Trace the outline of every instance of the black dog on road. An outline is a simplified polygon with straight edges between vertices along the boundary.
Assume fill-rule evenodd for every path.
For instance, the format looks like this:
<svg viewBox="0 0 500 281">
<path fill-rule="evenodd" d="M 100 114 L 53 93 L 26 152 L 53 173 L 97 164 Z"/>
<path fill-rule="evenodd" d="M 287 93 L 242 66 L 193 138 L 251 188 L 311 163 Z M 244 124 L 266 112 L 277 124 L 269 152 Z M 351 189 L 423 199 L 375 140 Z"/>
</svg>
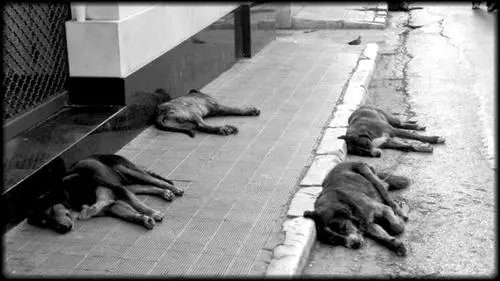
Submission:
<svg viewBox="0 0 500 281">
<path fill-rule="evenodd" d="M 188 135 L 192 137 L 196 136 L 194 130 L 212 134 L 223 135 L 237 134 L 239 130 L 235 127 L 230 125 L 216 126 L 212 126 L 204 122 L 203 118 L 215 116 L 256 116 L 260 115 L 260 110 L 254 107 L 241 108 L 235 107 L 231 107 L 219 104 L 215 99 L 206 94 L 192 88 L 187 95 L 176 98 L 164 103 L 160 104 L 157 109 L 156 127 L 166 131 L 180 132 Z M 156 92 L 167 94 L 164 90 L 158 89 Z"/>
<path fill-rule="evenodd" d="M 348 126 L 346 135 L 338 137 L 346 141 L 348 154 L 373 157 L 380 157 L 382 148 L 394 149 L 405 151 L 411 151 L 433 153 L 433 147 L 429 144 L 438 144 L 446 142 L 443 137 L 435 136 L 424 136 L 404 129 L 424 131 L 425 127 L 419 125 L 414 121 L 402 121 L 390 114 L 377 107 L 365 105 L 360 107 L 353 112 L 348 120 Z M 415 144 L 411 144 L 395 138 L 395 137 L 417 140 L 424 143 Z"/>
<path fill-rule="evenodd" d="M 156 222 L 163 220 L 163 214 L 146 206 L 134 194 L 147 194 L 159 196 L 168 201 L 172 200 L 177 196 L 183 196 L 183 191 L 175 187 L 173 182 L 153 173 L 140 168 L 122 156 L 110 154 L 90 156 L 75 163 L 63 179 L 60 185 L 38 199 L 35 206 L 28 216 L 28 223 L 53 229 L 60 233 L 67 233 L 73 228 L 75 219 L 88 219 L 92 217 L 109 215 L 121 218 L 128 221 L 142 225 L 148 229 L 152 229 Z M 80 213 L 75 215 L 75 211 Z"/>
<path fill-rule="evenodd" d="M 327 244 L 340 245 L 354 249 L 360 248 L 364 242 L 364 235 L 371 237 L 395 252 L 398 256 L 405 256 L 407 251 L 405 245 L 398 239 L 390 235 L 387 231 L 395 235 L 402 233 L 404 229 L 404 223 L 407 219 L 407 213 L 389 195 L 388 190 L 405 188 L 409 185 L 409 181 L 406 177 L 392 175 L 380 172 L 376 173 L 374 168 L 363 162 L 343 162 L 332 169 L 325 178 L 322 184 L 323 189 L 316 200 L 314 206 L 314 211 L 305 211 L 303 216 L 314 220 L 316 226 L 318 240 Z"/>
</svg>

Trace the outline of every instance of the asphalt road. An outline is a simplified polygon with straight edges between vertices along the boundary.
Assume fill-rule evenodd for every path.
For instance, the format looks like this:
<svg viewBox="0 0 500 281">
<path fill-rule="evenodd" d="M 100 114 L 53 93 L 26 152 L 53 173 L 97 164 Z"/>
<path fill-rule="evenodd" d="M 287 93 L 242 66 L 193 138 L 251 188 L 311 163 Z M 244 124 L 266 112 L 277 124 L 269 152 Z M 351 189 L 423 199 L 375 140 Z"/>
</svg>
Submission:
<svg viewBox="0 0 500 281">
<path fill-rule="evenodd" d="M 370 87 L 369 103 L 399 114 L 402 119 L 412 118 L 427 126 L 426 135 L 440 135 L 446 138 L 446 145 L 436 145 L 433 154 L 405 153 L 386 149 L 380 159 L 349 157 L 347 159 L 365 161 L 380 169 L 409 177 L 412 183 L 408 189 L 393 193 L 396 198 L 403 198 L 410 207 L 409 220 L 401 237 L 409 250 L 408 257 L 400 258 L 368 238 L 366 246 L 358 251 L 316 243 L 303 275 L 373 276 L 409 277 L 480 276 L 496 274 L 496 193 L 495 172 L 492 167 L 494 146 L 494 62 L 496 13 L 486 13 L 484 5 L 480 11 L 472 11 L 469 2 L 459 4 L 425 5 L 423 10 L 415 10 L 410 13 L 392 13 L 390 25 L 379 39 L 382 54 Z M 414 29 L 405 27 L 405 24 L 422 27 Z"/>
</svg>

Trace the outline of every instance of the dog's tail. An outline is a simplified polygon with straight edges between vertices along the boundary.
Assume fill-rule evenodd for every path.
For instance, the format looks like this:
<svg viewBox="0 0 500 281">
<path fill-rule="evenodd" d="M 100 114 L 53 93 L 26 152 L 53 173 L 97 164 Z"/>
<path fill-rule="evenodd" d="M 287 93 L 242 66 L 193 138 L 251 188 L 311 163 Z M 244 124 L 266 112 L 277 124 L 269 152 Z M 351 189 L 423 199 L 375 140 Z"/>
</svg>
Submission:
<svg viewBox="0 0 500 281">
<path fill-rule="evenodd" d="M 385 181 L 389 184 L 389 190 L 400 189 L 402 189 L 408 187 L 410 183 L 409 179 L 403 176 L 394 175 L 386 172 L 378 172 L 377 175 L 379 178 Z"/>
</svg>

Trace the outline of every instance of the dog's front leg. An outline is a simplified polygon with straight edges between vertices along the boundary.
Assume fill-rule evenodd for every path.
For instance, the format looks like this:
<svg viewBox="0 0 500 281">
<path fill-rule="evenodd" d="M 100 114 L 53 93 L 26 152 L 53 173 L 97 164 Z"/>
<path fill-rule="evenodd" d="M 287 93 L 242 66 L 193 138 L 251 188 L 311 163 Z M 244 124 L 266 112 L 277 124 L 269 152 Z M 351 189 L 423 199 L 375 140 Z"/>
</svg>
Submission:
<svg viewBox="0 0 500 281">
<path fill-rule="evenodd" d="M 123 187 L 123 189 L 119 192 L 122 194 L 119 194 L 118 199 L 123 201 L 131 206 L 136 210 L 141 213 L 153 218 L 156 221 L 162 221 L 164 216 L 163 214 L 149 207 L 140 201 L 135 195 L 135 194 Z"/>
<path fill-rule="evenodd" d="M 393 251 L 399 256 L 406 256 L 407 250 L 404 244 L 400 240 L 389 235 L 379 224 L 372 223 L 368 226 L 366 234 L 368 235 Z"/>
<path fill-rule="evenodd" d="M 156 225 L 155 221 L 152 217 L 145 215 L 139 213 L 127 203 L 121 200 L 117 200 L 115 204 L 108 209 L 109 213 L 114 216 L 125 220 L 134 223 L 141 225 L 148 229 L 152 229 Z"/>
<path fill-rule="evenodd" d="M 237 134 L 238 133 L 238 129 L 232 125 L 214 126 L 209 125 L 206 123 L 204 121 L 201 117 L 197 116 L 195 119 L 195 121 L 197 125 L 197 129 L 200 131 L 212 134 L 223 135 Z"/>
<path fill-rule="evenodd" d="M 78 217 L 78 219 L 85 220 L 102 214 L 105 209 L 111 205 L 115 203 L 114 196 L 112 192 L 109 188 L 99 186 L 96 190 L 96 201 L 93 205 L 89 206 L 87 205 L 83 205 L 83 208 Z"/>
</svg>

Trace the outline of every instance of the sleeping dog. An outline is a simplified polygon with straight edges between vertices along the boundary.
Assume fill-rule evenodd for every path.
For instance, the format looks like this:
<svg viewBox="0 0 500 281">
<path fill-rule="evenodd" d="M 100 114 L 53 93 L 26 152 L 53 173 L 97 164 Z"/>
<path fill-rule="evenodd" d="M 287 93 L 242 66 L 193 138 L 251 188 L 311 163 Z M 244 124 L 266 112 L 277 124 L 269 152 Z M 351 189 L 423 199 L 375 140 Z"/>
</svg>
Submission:
<svg viewBox="0 0 500 281">
<path fill-rule="evenodd" d="M 348 120 L 347 134 L 338 138 L 346 141 L 348 154 L 363 156 L 380 157 L 382 148 L 394 149 L 405 151 L 411 151 L 433 153 L 433 147 L 429 144 L 440 144 L 445 142 L 444 137 L 434 136 L 424 136 L 404 129 L 423 131 L 425 127 L 421 126 L 415 121 L 402 121 L 390 114 L 377 107 L 365 105 L 360 107 L 353 112 Z M 395 138 L 396 137 L 417 140 L 424 143 L 415 144 L 411 144 Z"/>
<path fill-rule="evenodd" d="M 183 191 L 175 187 L 173 182 L 158 175 L 140 168 L 122 156 L 110 154 L 90 156 L 75 163 L 63 179 L 60 185 L 38 199 L 35 206 L 28 216 L 28 222 L 31 224 L 50 228 L 60 233 L 67 233 L 73 228 L 76 218 L 85 220 L 92 217 L 109 215 L 118 217 L 128 221 L 142 225 L 148 229 L 152 229 L 156 223 L 163 219 L 163 214 L 148 207 L 137 198 L 135 194 L 147 194 L 159 196 L 168 201 L 173 200 L 175 196 L 183 196 Z"/>
<path fill-rule="evenodd" d="M 408 219 L 405 211 L 389 195 L 388 190 L 405 188 L 409 185 L 409 181 L 406 177 L 392 175 L 385 173 L 376 173 L 374 168 L 363 162 L 345 162 L 339 164 L 328 173 L 322 184 L 323 189 L 314 203 L 314 211 L 305 211 L 303 216 L 314 220 L 316 226 L 318 240 L 327 244 L 340 245 L 354 249 L 360 248 L 364 242 L 364 235 L 371 237 L 395 252 L 398 256 L 405 256 L 407 251 L 405 245 L 398 239 L 390 235 L 387 231 L 395 235 L 402 233 L 404 229 L 404 222 Z"/>
<path fill-rule="evenodd" d="M 192 137 L 196 136 L 194 130 L 212 134 L 223 135 L 237 134 L 239 130 L 235 127 L 230 125 L 216 126 L 212 126 L 204 122 L 203 118 L 215 116 L 226 116 L 230 115 L 237 116 L 256 116 L 260 115 L 260 110 L 254 107 L 241 108 L 235 107 L 231 107 L 219 104 L 215 99 L 206 94 L 192 88 L 187 95 L 176 98 L 164 103 L 160 104 L 157 109 L 156 125 L 159 129 L 167 131 L 180 132 L 188 135 Z M 157 92 L 166 94 L 164 90 L 158 89 Z"/>
</svg>

